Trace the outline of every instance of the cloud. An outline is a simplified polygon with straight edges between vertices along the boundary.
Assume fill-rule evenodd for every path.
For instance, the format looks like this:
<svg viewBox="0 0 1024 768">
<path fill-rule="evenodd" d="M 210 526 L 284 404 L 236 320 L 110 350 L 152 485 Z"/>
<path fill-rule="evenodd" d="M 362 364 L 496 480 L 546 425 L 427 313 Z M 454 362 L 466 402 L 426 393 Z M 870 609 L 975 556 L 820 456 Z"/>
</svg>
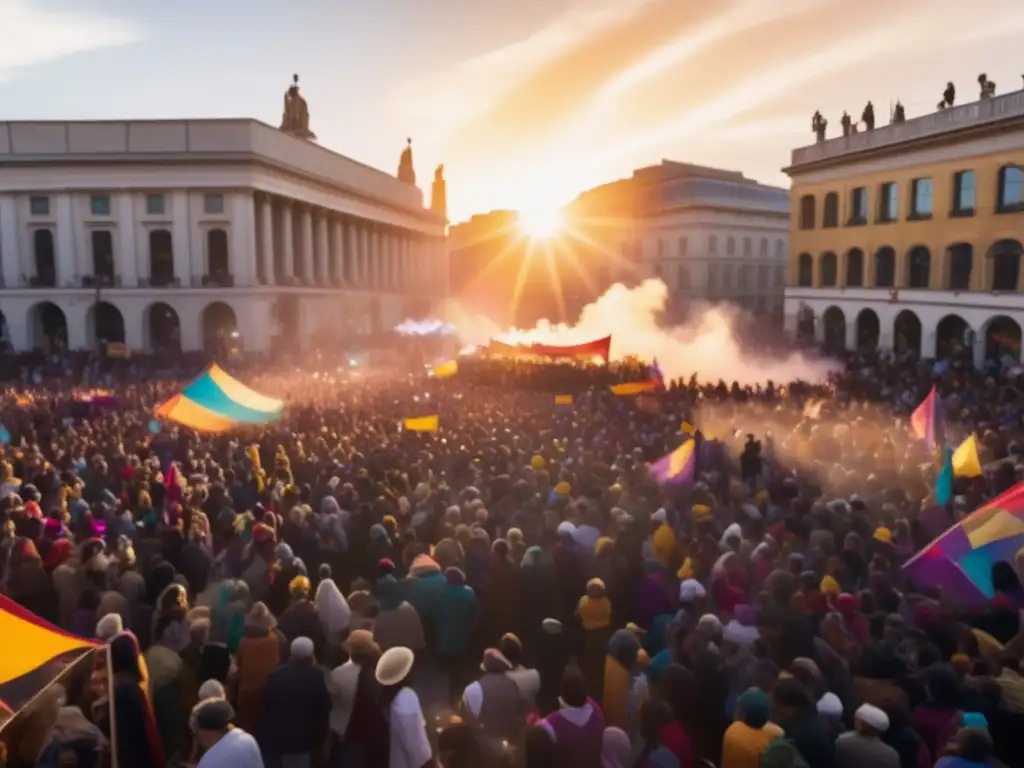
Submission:
<svg viewBox="0 0 1024 768">
<path fill-rule="evenodd" d="M 0 0 L 0 80 L 6 79 L 18 70 L 75 54 L 135 42 L 142 37 L 141 30 L 126 20 L 91 13 L 41 9 L 25 0 Z"/>
</svg>

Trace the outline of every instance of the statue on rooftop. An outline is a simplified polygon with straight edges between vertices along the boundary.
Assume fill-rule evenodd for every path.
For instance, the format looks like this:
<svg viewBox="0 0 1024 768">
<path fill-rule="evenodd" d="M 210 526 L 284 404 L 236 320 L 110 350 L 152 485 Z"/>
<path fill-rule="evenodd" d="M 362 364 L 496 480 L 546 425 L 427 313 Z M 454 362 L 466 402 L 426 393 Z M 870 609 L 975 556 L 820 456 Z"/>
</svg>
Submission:
<svg viewBox="0 0 1024 768">
<path fill-rule="evenodd" d="M 872 102 L 868 101 L 863 111 L 861 118 L 865 125 L 865 130 L 870 131 L 874 129 L 875 125 L 875 117 L 874 108 Z"/>
<path fill-rule="evenodd" d="M 906 120 L 904 107 L 898 99 L 894 108 L 891 123 L 894 124 L 903 124 Z"/>
<path fill-rule="evenodd" d="M 946 88 L 943 93 L 943 99 L 938 104 L 938 109 L 942 110 L 953 106 L 955 102 L 955 97 L 956 91 L 954 83 L 950 81 L 947 84 Z"/>
<path fill-rule="evenodd" d="M 850 136 L 853 131 L 852 119 L 848 113 L 849 112 L 844 111 L 840 121 L 844 138 Z"/>
<path fill-rule="evenodd" d="M 401 181 L 405 183 L 415 185 L 416 181 L 416 176 L 413 163 L 412 144 L 412 139 L 408 138 L 406 147 L 401 154 L 397 177 Z"/>
<path fill-rule="evenodd" d="M 431 201 L 431 210 L 447 220 L 447 205 L 446 182 L 444 178 L 444 165 L 441 164 L 436 167 L 432 186 Z"/>
<path fill-rule="evenodd" d="M 992 81 L 988 79 L 986 74 L 983 73 L 978 76 L 978 81 L 980 89 L 980 99 L 984 100 L 994 97 L 996 92 L 996 84 Z"/>
<path fill-rule="evenodd" d="M 817 143 L 822 143 L 826 140 L 827 120 L 819 111 L 816 111 L 812 118 L 812 130 L 816 135 Z"/>
<path fill-rule="evenodd" d="M 444 182 L 444 164 L 440 164 L 435 168 L 434 179 L 435 182 Z"/>
<path fill-rule="evenodd" d="M 310 117 L 307 101 L 300 95 L 299 80 L 299 74 L 293 74 L 292 85 L 285 91 L 283 114 L 280 130 L 305 139 L 316 139 L 315 135 L 309 128 Z"/>
</svg>

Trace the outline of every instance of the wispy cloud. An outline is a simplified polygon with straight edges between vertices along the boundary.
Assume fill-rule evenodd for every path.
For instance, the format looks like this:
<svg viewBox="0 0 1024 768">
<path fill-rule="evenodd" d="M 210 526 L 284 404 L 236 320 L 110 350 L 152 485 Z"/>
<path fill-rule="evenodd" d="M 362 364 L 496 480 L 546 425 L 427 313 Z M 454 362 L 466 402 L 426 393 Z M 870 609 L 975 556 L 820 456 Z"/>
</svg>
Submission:
<svg viewBox="0 0 1024 768">
<path fill-rule="evenodd" d="M 26 0 L 0 0 L 0 80 L 8 79 L 17 70 L 79 53 L 134 42 L 142 38 L 141 29 L 126 20 L 89 12 L 40 9 Z"/>
<path fill-rule="evenodd" d="M 397 100 L 403 110 L 411 112 L 425 128 L 427 142 L 441 140 L 463 125 L 488 111 L 508 93 L 529 80 L 535 73 L 552 65 L 574 50 L 602 34 L 624 23 L 651 4 L 652 0 L 596 0 L 574 6 L 526 38 L 408 84 L 400 90 Z"/>
</svg>

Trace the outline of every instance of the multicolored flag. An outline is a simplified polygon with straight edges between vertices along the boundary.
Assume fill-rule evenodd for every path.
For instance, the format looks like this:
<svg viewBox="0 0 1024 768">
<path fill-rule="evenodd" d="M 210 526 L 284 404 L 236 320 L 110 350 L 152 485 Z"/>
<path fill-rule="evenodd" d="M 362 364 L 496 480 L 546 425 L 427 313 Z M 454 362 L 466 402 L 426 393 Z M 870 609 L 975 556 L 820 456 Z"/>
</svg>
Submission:
<svg viewBox="0 0 1024 768">
<path fill-rule="evenodd" d="M 952 458 L 952 464 L 955 476 L 969 478 L 982 476 L 982 467 L 978 450 L 977 437 L 972 433 L 954 452 Z"/>
<path fill-rule="evenodd" d="M 694 480 L 696 457 L 695 453 L 696 443 L 693 439 L 689 439 L 677 448 L 651 465 L 651 475 L 660 483 L 668 484 L 673 483 L 690 483 Z"/>
<path fill-rule="evenodd" d="M 910 422 L 914 434 L 920 439 L 925 441 L 930 451 L 934 451 L 938 441 L 939 429 L 938 397 L 934 385 L 928 395 L 911 415 Z"/>
</svg>

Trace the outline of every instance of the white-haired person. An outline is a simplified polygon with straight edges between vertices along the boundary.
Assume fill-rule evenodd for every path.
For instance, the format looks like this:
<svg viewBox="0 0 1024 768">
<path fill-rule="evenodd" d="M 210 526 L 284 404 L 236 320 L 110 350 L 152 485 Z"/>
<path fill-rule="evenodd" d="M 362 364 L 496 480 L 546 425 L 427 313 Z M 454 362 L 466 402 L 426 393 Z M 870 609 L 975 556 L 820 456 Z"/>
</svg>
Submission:
<svg viewBox="0 0 1024 768">
<path fill-rule="evenodd" d="M 889 718 L 883 710 L 870 704 L 864 704 L 857 709 L 854 715 L 854 730 L 840 735 L 836 741 L 835 752 L 835 768 L 861 768 L 866 765 L 875 768 L 900 768 L 900 758 L 895 749 L 882 741 L 881 737 L 889 728 Z"/>
</svg>

